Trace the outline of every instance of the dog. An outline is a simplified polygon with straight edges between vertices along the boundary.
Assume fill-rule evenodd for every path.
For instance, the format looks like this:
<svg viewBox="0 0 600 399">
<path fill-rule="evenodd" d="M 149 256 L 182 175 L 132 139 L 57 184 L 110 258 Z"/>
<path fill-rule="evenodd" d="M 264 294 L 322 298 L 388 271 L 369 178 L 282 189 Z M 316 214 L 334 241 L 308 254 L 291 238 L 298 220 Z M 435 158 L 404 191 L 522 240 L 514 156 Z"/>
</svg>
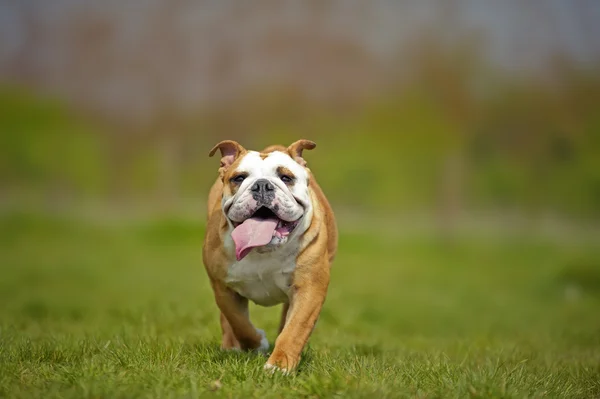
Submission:
<svg viewBox="0 0 600 399">
<path fill-rule="evenodd" d="M 332 208 L 304 160 L 302 151 L 315 149 L 316 144 L 308 140 L 299 140 L 287 147 L 274 145 L 260 152 L 247 150 L 235 141 L 226 140 L 219 143 L 210 151 L 209 156 L 221 151 L 221 160 L 217 179 L 209 192 L 207 227 L 203 248 L 203 260 L 220 314 L 223 349 L 268 351 L 269 343 L 263 330 L 255 328 L 249 319 L 248 299 L 263 307 L 283 304 L 278 337 L 264 369 L 288 373 L 296 369 L 301 357 L 301 353 L 313 330 L 326 297 L 330 278 L 330 268 L 337 251 L 338 232 Z"/>
</svg>

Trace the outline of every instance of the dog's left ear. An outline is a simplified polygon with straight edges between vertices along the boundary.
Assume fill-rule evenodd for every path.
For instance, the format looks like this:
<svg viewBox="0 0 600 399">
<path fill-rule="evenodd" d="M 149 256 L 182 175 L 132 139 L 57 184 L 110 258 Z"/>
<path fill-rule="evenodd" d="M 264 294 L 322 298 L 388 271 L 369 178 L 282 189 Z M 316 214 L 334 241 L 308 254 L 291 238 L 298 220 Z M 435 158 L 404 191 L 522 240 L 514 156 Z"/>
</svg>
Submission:
<svg viewBox="0 0 600 399">
<path fill-rule="evenodd" d="M 221 161 L 220 167 L 225 169 L 230 166 L 238 157 L 247 151 L 245 148 L 235 141 L 230 140 L 222 141 L 215 145 L 209 153 L 210 158 L 215 154 L 217 150 L 220 150 L 222 156 Z"/>
<path fill-rule="evenodd" d="M 311 150 L 316 147 L 316 143 L 306 139 L 302 139 L 295 142 L 289 146 L 287 150 L 289 155 L 298 163 L 303 166 L 306 166 L 306 162 L 302 156 L 304 150 Z"/>
</svg>

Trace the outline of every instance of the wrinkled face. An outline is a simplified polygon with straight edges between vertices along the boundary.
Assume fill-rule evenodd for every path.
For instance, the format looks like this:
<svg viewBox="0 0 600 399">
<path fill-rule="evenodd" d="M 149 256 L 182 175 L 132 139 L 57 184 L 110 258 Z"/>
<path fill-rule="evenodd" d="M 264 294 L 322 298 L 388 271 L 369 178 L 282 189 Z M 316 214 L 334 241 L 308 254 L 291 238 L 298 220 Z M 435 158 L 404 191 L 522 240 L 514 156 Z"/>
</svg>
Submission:
<svg viewBox="0 0 600 399">
<path fill-rule="evenodd" d="M 228 169 L 224 176 L 224 190 L 222 204 L 222 208 L 229 221 L 234 228 L 247 223 L 267 221 L 276 225 L 270 244 L 275 245 L 285 243 L 290 235 L 295 229 L 310 206 L 307 171 L 290 157 L 287 153 L 276 151 L 269 153 L 261 153 L 254 151 L 250 151 L 245 154 Z"/>
</svg>

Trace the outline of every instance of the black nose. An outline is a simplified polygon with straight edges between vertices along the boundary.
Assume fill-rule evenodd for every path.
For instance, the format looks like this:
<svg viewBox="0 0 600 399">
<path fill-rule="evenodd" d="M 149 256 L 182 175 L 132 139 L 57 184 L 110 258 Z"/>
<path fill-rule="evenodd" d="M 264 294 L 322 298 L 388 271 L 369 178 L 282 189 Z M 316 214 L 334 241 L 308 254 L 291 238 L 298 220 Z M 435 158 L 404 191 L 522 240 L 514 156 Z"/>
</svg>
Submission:
<svg viewBox="0 0 600 399">
<path fill-rule="evenodd" d="M 269 180 L 265 179 L 258 179 L 254 184 L 251 189 L 251 191 L 255 192 L 264 193 L 272 191 L 274 191 L 274 187 Z"/>
</svg>

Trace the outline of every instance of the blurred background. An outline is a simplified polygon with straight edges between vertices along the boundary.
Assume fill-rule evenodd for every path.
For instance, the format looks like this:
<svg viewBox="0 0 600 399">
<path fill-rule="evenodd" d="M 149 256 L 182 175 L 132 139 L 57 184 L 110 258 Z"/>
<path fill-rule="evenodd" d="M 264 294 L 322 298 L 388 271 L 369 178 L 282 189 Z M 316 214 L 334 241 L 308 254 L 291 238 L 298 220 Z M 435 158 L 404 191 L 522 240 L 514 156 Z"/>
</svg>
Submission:
<svg viewBox="0 0 600 399">
<path fill-rule="evenodd" d="M 580 397 L 598 397 L 600 277 L 600 4 L 597 0 L 302 1 L 186 1 L 0 0 L 0 348 L 0 396 L 36 389 L 45 398 L 49 380 L 68 391 L 81 367 L 74 361 L 72 375 L 59 363 L 61 347 L 83 362 L 114 367 L 115 388 L 139 383 L 142 390 L 164 377 L 161 368 L 149 373 L 135 365 L 136 374 L 119 374 L 123 364 L 111 358 L 109 344 L 126 351 L 128 343 L 160 337 L 151 351 L 167 345 L 217 348 L 219 337 L 218 313 L 200 260 L 207 194 L 220 162 L 207 154 L 218 141 L 233 138 L 251 150 L 311 138 L 318 147 L 304 155 L 335 210 L 341 235 L 327 301 L 311 343 L 315 346 L 313 364 L 328 364 L 327 354 L 373 357 L 379 363 L 384 353 L 400 361 L 413 352 L 423 353 L 422 366 L 429 376 L 429 361 L 444 353 L 456 367 L 476 370 L 488 363 L 492 381 L 496 363 L 539 374 L 520 383 L 543 391 L 515 391 L 514 396 L 557 396 L 567 387 L 579 386 Z M 252 309 L 253 319 L 273 340 L 279 320 L 275 309 Z M 75 397 L 91 396 L 85 386 L 97 384 L 92 374 L 75 385 Z M 348 390 L 347 377 L 356 373 L 345 370 L 339 380 Z M 116 397 L 115 391 L 99 390 L 96 397 Z M 460 394 L 436 393 L 436 397 L 470 395 L 466 390 Z M 554 391 L 539 385 L 550 377 Z"/>
<path fill-rule="evenodd" d="M 464 0 L 408 2 L 382 1 L 283 2 L 267 1 L 250 5 L 235 1 L 149 1 L 142 4 L 64 0 L 49 2 L 40 0 L 0 1 L 0 206 L 86 213 L 183 212 L 202 218 L 206 191 L 214 178 L 219 160 L 207 158 L 207 151 L 221 139 L 236 139 L 248 148 L 259 149 L 271 143 L 288 144 L 301 137 L 316 141 L 319 148 L 306 156 L 337 210 L 355 215 L 376 214 L 407 216 L 451 231 L 465 223 L 494 219 L 497 223 L 518 225 L 551 224 L 558 220 L 594 223 L 600 215 L 600 72 L 600 5 L 595 1 L 508 1 L 500 3 Z"/>
</svg>

